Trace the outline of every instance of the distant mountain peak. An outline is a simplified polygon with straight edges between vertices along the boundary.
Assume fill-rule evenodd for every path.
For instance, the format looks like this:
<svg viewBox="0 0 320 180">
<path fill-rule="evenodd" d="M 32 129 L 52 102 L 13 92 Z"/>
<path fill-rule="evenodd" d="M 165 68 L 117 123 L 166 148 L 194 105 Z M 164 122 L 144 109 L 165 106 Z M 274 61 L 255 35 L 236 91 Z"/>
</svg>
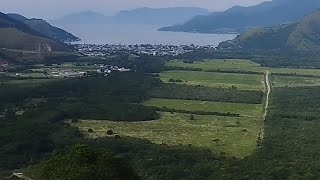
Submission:
<svg viewBox="0 0 320 180">
<path fill-rule="evenodd" d="M 283 50 L 306 51 L 313 51 L 320 52 L 320 10 L 317 10 L 312 13 L 303 17 L 299 22 L 271 27 L 267 28 L 259 28 L 248 31 L 242 34 L 233 40 L 224 42 L 219 45 L 219 49 L 235 49 L 258 50 Z"/>
<path fill-rule="evenodd" d="M 102 14 L 91 11 L 86 11 L 78 13 L 71 14 L 51 21 L 55 24 L 67 25 L 72 24 L 108 24 L 106 23 L 113 24 L 135 24 L 158 25 L 163 25 L 181 22 L 185 21 L 191 18 L 196 15 L 202 14 L 209 14 L 208 10 L 200 8 L 188 7 L 178 7 L 160 8 L 156 8 L 143 7 L 130 10 L 123 10 L 117 13 L 113 16 L 108 17 Z"/>
<path fill-rule="evenodd" d="M 194 32 L 194 30 L 201 33 L 240 33 L 245 31 L 253 27 L 257 27 L 272 26 L 289 22 L 293 22 L 298 20 L 305 15 L 310 13 L 320 7 L 320 0 L 310 0 L 306 1 L 296 0 L 274 0 L 272 1 L 267 1 L 257 5 L 253 6 L 246 7 L 238 6 L 233 7 L 223 12 L 215 12 L 209 15 L 205 16 L 198 16 L 182 24 L 178 25 L 169 26 L 159 29 L 162 31 L 171 31 Z"/>
</svg>

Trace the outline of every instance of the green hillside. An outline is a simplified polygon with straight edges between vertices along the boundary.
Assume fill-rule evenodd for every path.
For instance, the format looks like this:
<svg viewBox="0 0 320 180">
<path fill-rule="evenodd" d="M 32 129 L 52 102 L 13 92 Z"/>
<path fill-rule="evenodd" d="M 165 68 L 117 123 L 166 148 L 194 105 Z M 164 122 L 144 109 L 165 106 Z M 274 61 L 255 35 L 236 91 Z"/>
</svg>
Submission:
<svg viewBox="0 0 320 180">
<path fill-rule="evenodd" d="M 287 25 L 282 25 L 274 27 L 266 28 L 260 28 L 248 31 L 242 34 L 233 40 L 224 42 L 219 45 L 219 49 L 239 49 L 262 50 L 284 50 L 307 51 L 315 51 L 320 50 L 320 10 L 313 13 L 302 18 L 301 21 Z"/>
<path fill-rule="evenodd" d="M 62 29 L 53 26 L 44 20 L 40 19 L 29 19 L 21 15 L 17 14 L 8 14 L 9 17 L 13 18 L 22 22 L 32 29 L 38 32 L 40 32 L 46 36 L 54 40 L 62 42 L 68 42 L 79 41 L 80 39 L 72 34 Z"/>
<path fill-rule="evenodd" d="M 10 49 L 23 50 L 42 52 L 59 51 L 70 51 L 70 49 L 67 45 L 50 38 L 41 32 L 34 30 L 24 23 L 16 19 L 12 18 L 5 14 L 0 13 L 0 48 Z"/>
<path fill-rule="evenodd" d="M 42 52 L 59 51 L 66 51 L 67 49 L 66 45 L 54 41 L 43 37 L 32 35 L 25 33 L 14 28 L 0 28 L 0 46 L 1 48 L 14 49 L 25 50 Z"/>
</svg>

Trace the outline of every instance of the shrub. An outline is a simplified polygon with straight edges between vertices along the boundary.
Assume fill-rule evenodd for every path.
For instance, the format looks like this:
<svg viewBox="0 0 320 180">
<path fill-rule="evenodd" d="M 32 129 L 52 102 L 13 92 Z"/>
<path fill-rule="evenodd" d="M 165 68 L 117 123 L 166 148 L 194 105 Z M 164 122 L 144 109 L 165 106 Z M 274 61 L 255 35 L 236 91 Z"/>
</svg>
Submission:
<svg viewBox="0 0 320 180">
<path fill-rule="evenodd" d="M 120 135 L 117 134 L 113 137 L 116 139 L 120 139 L 121 138 Z"/>
<path fill-rule="evenodd" d="M 78 119 L 74 118 L 70 121 L 73 123 L 78 123 Z"/>
<path fill-rule="evenodd" d="M 107 133 L 107 135 L 113 135 L 115 133 L 111 130 L 108 130 Z"/>
</svg>

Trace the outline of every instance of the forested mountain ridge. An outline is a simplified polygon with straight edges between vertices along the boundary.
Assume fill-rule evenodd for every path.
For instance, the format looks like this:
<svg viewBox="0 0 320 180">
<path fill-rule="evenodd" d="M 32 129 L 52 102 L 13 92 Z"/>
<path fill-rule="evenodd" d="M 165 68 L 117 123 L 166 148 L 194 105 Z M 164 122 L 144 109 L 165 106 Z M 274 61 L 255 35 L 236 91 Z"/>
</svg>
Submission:
<svg viewBox="0 0 320 180">
<path fill-rule="evenodd" d="M 240 49 L 263 50 L 284 50 L 307 51 L 311 51 L 315 52 L 320 50 L 320 9 L 311 14 L 304 17 L 299 22 L 290 24 L 266 28 L 259 28 L 248 31 L 242 34 L 233 40 L 224 42 L 219 45 L 219 49 Z"/>
<path fill-rule="evenodd" d="M 205 16 L 197 16 L 181 25 L 175 25 L 170 27 L 166 27 L 159 29 L 162 31 L 178 31 L 189 32 L 212 33 L 240 33 L 252 28 L 257 27 L 265 27 L 288 23 L 296 21 L 305 15 L 310 13 L 320 7 L 320 1 L 316 0 L 310 0 L 306 1 L 296 0 L 275 0 L 271 1 L 267 1 L 255 6 L 248 7 L 236 6 L 227 10 L 223 12 L 215 12 L 209 15 Z"/>
<path fill-rule="evenodd" d="M 22 22 L 16 19 L 12 18 L 9 16 L 1 12 L 0 13 L 0 28 L 15 28 L 25 33 L 38 36 L 45 37 L 45 35 L 36 31 L 32 29 Z"/>
<path fill-rule="evenodd" d="M 24 23 L 16 19 L 12 18 L 5 14 L 0 12 L 0 48 L 13 49 L 23 50 L 36 51 L 42 52 L 53 51 L 68 51 L 70 50 L 68 46 L 51 38 L 47 36 L 43 33 L 35 30 L 30 27 Z"/>
<path fill-rule="evenodd" d="M 80 39 L 72 34 L 60 28 L 52 26 L 47 22 L 45 20 L 32 18 L 33 19 L 29 19 L 21 15 L 17 14 L 6 14 L 10 17 L 13 18 L 22 22 L 32 29 L 38 32 L 40 32 L 48 37 L 57 41 L 64 42 L 68 42 L 79 41 Z"/>
</svg>

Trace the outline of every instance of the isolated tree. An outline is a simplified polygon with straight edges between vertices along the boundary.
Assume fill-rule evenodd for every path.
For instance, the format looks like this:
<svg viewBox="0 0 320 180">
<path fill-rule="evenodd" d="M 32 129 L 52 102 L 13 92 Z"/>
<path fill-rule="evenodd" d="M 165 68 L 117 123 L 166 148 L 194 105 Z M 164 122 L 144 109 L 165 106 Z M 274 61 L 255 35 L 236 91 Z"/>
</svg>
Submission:
<svg viewBox="0 0 320 180">
<path fill-rule="evenodd" d="M 113 135 L 115 133 L 113 131 L 109 129 L 108 131 L 107 129 L 107 135 Z"/>
</svg>

